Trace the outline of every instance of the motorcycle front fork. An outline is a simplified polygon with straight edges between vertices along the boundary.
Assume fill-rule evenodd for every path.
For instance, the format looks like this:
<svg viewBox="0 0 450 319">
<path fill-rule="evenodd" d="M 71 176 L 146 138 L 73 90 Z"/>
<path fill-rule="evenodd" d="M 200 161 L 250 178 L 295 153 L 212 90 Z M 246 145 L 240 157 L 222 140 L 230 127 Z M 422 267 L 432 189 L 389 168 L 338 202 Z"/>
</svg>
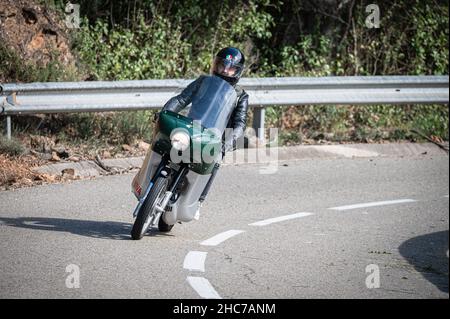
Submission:
<svg viewBox="0 0 450 319">
<path fill-rule="evenodd" d="M 187 164 L 181 164 L 180 170 L 176 174 L 173 179 L 168 189 L 165 193 L 163 199 L 157 204 L 155 208 L 157 214 L 161 214 L 165 211 L 166 207 L 174 193 L 178 185 L 185 177 L 189 170 Z M 140 199 L 138 204 L 133 214 L 133 216 L 135 219 L 142 205 L 149 194 L 155 180 L 160 177 L 169 178 L 172 173 L 172 169 L 167 166 L 168 160 L 164 156 L 154 176 L 148 186 L 144 196 Z"/>
</svg>

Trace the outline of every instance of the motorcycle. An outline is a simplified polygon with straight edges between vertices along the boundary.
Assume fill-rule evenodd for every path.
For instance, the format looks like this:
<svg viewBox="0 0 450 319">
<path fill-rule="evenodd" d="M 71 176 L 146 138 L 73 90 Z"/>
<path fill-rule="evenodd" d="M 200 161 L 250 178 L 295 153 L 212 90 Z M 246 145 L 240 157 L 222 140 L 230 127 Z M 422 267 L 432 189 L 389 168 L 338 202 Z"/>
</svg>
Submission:
<svg viewBox="0 0 450 319">
<path fill-rule="evenodd" d="M 132 181 L 132 191 L 139 201 L 132 216 L 136 218 L 131 233 L 132 239 L 139 240 L 144 236 L 148 229 L 155 227 L 157 223 L 159 231 L 166 232 L 170 231 L 176 222 L 190 222 L 195 218 L 200 205 L 199 199 L 210 177 L 214 166 L 222 160 L 222 137 L 229 119 L 234 108 L 237 95 L 233 86 L 217 76 L 206 76 L 192 99 L 191 106 L 186 115 L 166 110 L 160 111 L 150 148 L 139 171 Z"/>
</svg>

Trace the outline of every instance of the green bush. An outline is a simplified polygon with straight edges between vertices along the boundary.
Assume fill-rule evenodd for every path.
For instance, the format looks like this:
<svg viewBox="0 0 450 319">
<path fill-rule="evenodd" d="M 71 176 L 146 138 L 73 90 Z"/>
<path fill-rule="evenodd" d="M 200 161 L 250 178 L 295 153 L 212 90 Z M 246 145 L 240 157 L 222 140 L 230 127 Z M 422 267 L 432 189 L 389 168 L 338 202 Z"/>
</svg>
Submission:
<svg viewBox="0 0 450 319">
<path fill-rule="evenodd" d="M 78 78 L 76 71 L 71 68 L 66 68 L 57 61 L 57 53 L 53 52 L 51 55 L 50 62 L 45 65 L 28 62 L 19 57 L 16 52 L 8 48 L 0 42 L 0 81 L 9 82 L 41 82 L 64 81 L 68 81 L 77 80 Z"/>
<path fill-rule="evenodd" d="M 86 141 L 98 144 L 98 140 L 102 140 L 102 144 L 116 145 L 127 144 L 133 144 L 136 139 L 143 139 L 149 141 L 152 135 L 153 123 L 152 121 L 155 111 L 137 111 L 133 112 L 116 112 L 90 113 L 84 113 L 64 115 L 55 115 L 47 118 L 45 122 L 40 126 L 45 128 L 45 134 L 55 135 L 61 142 L 74 144 Z"/>
<path fill-rule="evenodd" d="M 188 56 L 187 51 L 190 45 L 180 40 L 180 27 L 172 28 L 170 21 L 163 17 L 155 19 L 151 25 L 146 24 L 142 21 L 134 32 L 119 26 L 111 30 L 104 21 L 99 20 L 92 26 L 84 24 L 76 43 L 81 59 L 88 67 L 95 79 L 106 80 L 158 79 L 173 77 L 181 77 L 184 70 L 184 65 Z"/>
<path fill-rule="evenodd" d="M 449 110 L 447 105 L 382 105 L 360 106 L 335 106 L 317 105 L 315 106 L 303 106 L 289 109 L 275 108 L 268 108 L 268 127 L 281 127 L 281 142 L 286 141 L 290 143 L 300 143 L 303 139 L 328 140 L 337 142 L 348 141 L 355 141 L 360 142 L 390 140 L 423 140 L 411 131 L 418 130 L 429 136 L 436 136 L 445 140 L 449 140 Z"/>
<path fill-rule="evenodd" d="M 0 154 L 6 154 L 12 156 L 16 156 L 24 154 L 25 150 L 24 146 L 16 139 L 15 138 L 11 138 L 11 140 L 9 140 L 2 136 L 0 136 Z"/>
</svg>

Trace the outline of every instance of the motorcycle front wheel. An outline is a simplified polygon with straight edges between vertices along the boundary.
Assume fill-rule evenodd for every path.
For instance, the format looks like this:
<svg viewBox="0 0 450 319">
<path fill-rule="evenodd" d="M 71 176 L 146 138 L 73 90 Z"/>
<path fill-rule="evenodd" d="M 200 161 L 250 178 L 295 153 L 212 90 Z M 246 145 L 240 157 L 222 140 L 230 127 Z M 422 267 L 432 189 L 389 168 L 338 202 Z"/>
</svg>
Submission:
<svg viewBox="0 0 450 319">
<path fill-rule="evenodd" d="M 167 179 L 163 177 L 158 177 L 154 184 L 137 215 L 136 219 L 131 232 L 131 236 L 133 240 L 138 240 L 142 238 L 146 232 L 148 228 L 154 219 L 156 212 L 156 205 L 160 203 L 162 200 L 166 191 L 168 183 Z"/>
</svg>

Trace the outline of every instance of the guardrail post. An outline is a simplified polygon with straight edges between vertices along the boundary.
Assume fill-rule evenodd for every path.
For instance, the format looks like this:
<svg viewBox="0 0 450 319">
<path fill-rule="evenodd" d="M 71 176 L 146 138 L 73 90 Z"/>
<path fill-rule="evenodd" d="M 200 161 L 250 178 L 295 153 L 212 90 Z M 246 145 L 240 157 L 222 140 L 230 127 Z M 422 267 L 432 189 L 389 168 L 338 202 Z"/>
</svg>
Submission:
<svg viewBox="0 0 450 319">
<path fill-rule="evenodd" d="M 6 116 L 6 135 L 8 140 L 11 140 L 11 116 Z"/>
<path fill-rule="evenodd" d="M 258 139 L 264 139 L 265 135 L 264 136 L 265 122 L 265 108 L 261 107 L 255 107 L 253 110 L 253 128 L 255 131 L 256 135 Z"/>
</svg>

